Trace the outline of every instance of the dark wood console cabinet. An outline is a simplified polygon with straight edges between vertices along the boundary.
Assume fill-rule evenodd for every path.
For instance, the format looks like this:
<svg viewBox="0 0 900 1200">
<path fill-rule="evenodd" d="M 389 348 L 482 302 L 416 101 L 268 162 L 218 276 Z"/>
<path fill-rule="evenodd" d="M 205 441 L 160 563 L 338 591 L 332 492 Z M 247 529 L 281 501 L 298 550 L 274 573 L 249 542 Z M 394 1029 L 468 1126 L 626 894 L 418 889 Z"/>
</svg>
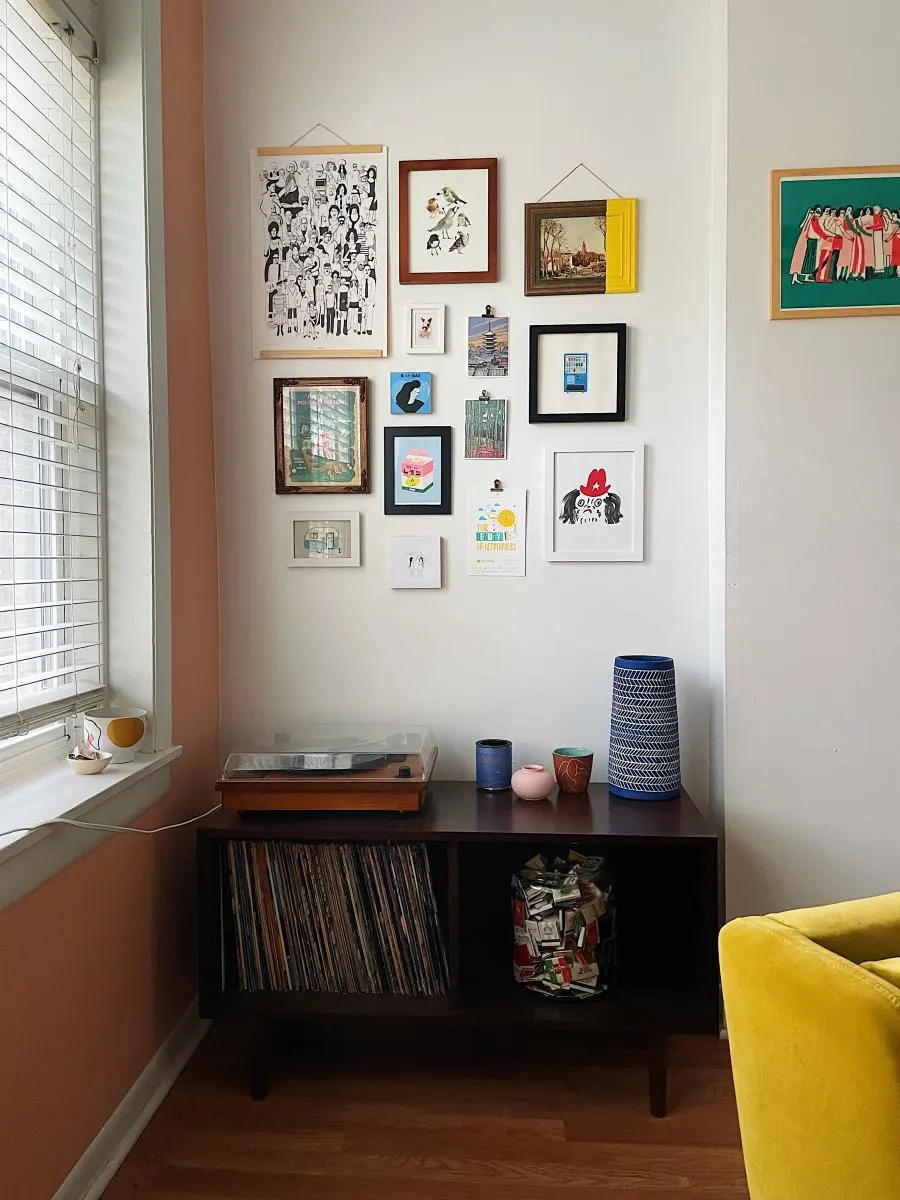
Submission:
<svg viewBox="0 0 900 1200">
<path fill-rule="evenodd" d="M 578 1027 L 582 1030 L 637 1035 L 646 1049 L 652 1113 L 659 1116 L 666 1112 L 666 1046 L 668 1034 L 719 1034 L 719 1001 L 716 939 L 719 925 L 718 837 L 686 794 L 674 801 L 643 803 L 611 798 L 605 786 L 592 785 L 588 796 L 559 795 L 551 801 L 534 803 L 516 799 L 512 793 L 479 793 L 471 782 L 433 782 L 421 813 L 411 816 L 360 814 L 220 814 L 198 831 L 199 1008 L 202 1018 L 245 1018 L 260 1027 L 270 1020 L 313 1014 L 392 1015 L 412 1019 L 461 1022 L 473 1027 L 522 1026 L 535 1031 Z M 446 996 L 424 998 L 297 992 L 250 992 L 238 990 L 222 847 L 229 839 L 286 840 L 301 842 L 422 842 L 428 849 L 450 969 L 450 990 Z M 512 980 L 509 883 L 512 872 L 538 851 L 571 850 L 602 854 L 615 877 L 620 982 L 604 997 L 583 1002 L 560 1002 L 531 994 Z M 261 1099 L 268 1087 L 264 1060 L 259 1058 L 253 1069 L 251 1091 Z"/>
</svg>

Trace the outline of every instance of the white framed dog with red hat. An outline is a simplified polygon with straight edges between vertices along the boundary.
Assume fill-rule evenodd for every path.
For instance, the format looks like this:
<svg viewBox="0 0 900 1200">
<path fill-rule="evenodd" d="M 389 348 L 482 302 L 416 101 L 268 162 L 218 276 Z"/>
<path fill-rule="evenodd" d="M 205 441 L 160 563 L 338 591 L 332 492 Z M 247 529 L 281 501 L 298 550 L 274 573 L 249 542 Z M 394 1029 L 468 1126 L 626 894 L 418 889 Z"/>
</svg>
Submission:
<svg viewBox="0 0 900 1200">
<path fill-rule="evenodd" d="M 546 531 L 545 558 L 550 561 L 643 561 L 644 481 L 644 444 L 637 442 L 611 442 L 593 449 L 579 445 L 546 448 Z"/>
</svg>

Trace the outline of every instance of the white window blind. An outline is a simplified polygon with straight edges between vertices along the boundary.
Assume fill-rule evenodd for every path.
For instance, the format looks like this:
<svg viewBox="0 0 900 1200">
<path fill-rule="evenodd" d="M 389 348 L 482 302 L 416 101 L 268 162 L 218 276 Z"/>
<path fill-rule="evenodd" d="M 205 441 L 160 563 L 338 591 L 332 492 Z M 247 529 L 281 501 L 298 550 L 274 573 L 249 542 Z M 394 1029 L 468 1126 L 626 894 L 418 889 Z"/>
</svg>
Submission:
<svg viewBox="0 0 900 1200">
<path fill-rule="evenodd" d="M 102 700 L 105 676 L 103 460 L 99 349 L 99 296 L 96 235 L 96 79 L 93 65 L 80 59 L 71 30 L 49 24 L 28 0 L 0 0 L 0 737 L 17 733 Z"/>
</svg>

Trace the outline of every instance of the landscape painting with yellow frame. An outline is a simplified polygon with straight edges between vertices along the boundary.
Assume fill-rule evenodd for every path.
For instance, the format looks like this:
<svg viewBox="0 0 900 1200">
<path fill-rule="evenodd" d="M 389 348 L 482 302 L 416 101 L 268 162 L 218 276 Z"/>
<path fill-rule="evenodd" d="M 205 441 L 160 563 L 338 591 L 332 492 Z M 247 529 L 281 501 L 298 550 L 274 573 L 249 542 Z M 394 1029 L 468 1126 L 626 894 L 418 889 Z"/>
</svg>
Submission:
<svg viewBox="0 0 900 1200">
<path fill-rule="evenodd" d="M 602 200 L 529 204 L 525 205 L 525 295 L 597 294 L 633 292 L 637 290 L 637 200 L 632 197 Z"/>
</svg>

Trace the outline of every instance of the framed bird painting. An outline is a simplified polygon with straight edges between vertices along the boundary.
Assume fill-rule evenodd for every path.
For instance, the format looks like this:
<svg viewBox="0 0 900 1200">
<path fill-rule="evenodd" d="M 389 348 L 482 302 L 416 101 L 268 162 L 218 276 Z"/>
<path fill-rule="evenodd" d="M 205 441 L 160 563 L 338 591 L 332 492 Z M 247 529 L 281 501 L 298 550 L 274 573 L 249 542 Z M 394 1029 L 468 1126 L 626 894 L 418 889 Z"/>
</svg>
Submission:
<svg viewBox="0 0 900 1200">
<path fill-rule="evenodd" d="M 496 282 L 498 278 L 498 159 L 417 160 L 399 162 L 400 202 L 400 284 L 411 284 Z"/>
</svg>

